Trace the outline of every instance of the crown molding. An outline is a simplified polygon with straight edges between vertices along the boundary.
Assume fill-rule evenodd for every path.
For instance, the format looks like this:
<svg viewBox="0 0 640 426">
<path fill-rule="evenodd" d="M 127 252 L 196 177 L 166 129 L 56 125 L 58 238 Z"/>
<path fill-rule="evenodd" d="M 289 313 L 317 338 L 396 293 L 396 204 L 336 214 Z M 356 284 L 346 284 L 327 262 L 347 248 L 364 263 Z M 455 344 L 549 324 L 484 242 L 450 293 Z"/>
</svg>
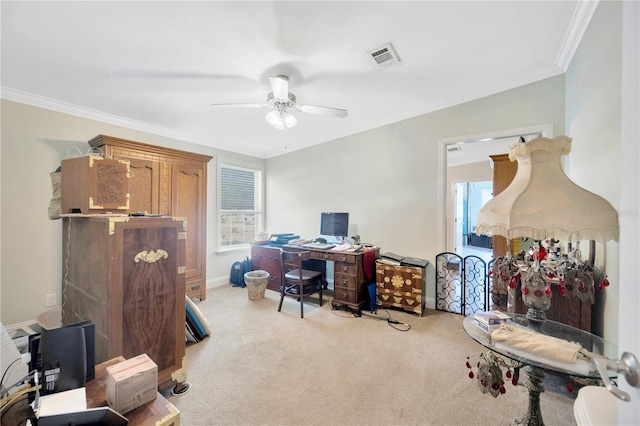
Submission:
<svg viewBox="0 0 640 426">
<path fill-rule="evenodd" d="M 555 60 L 556 65 L 566 72 L 574 56 L 600 2 L 600 0 L 591 0 L 583 1 L 579 1 L 573 14 L 571 22 Z"/>
<path fill-rule="evenodd" d="M 236 148 L 230 145 L 220 144 L 213 146 L 211 141 L 185 134 L 163 127 L 125 118 L 120 116 L 114 115 L 37 95 L 5 87 L 0 87 L 0 98 L 24 104 L 70 115 L 114 125 L 126 128 L 169 138 L 201 145 L 214 148 L 226 150 L 260 158 L 264 158 L 264 153 L 246 151 L 240 151 Z"/>
<path fill-rule="evenodd" d="M 58 112 L 115 125 L 146 132 L 165 135 L 169 130 L 164 128 L 110 114 L 64 102 L 9 88 L 1 87 L 1 97 L 8 100 Z"/>
</svg>

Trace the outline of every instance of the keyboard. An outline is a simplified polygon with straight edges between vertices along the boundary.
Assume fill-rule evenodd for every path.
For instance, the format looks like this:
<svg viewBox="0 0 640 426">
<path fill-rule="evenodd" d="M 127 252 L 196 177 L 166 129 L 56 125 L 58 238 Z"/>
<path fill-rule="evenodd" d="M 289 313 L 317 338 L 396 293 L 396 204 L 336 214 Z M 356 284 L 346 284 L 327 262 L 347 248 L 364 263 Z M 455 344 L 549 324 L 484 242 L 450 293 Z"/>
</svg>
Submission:
<svg viewBox="0 0 640 426">
<path fill-rule="evenodd" d="M 317 243 L 313 242 L 311 243 L 303 244 L 302 247 L 318 249 L 329 249 L 334 247 L 334 244 L 326 243 Z"/>
</svg>

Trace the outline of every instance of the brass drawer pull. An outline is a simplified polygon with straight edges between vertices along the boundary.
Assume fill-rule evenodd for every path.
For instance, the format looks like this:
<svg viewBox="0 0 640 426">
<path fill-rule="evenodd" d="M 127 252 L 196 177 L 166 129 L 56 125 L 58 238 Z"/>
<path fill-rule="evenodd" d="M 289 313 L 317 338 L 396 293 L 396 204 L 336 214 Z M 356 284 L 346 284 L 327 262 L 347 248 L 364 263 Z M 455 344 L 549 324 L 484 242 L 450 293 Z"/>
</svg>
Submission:
<svg viewBox="0 0 640 426">
<path fill-rule="evenodd" d="M 141 260 L 142 260 L 148 263 L 153 263 L 163 258 L 168 259 L 168 254 L 165 250 L 159 249 L 156 251 L 143 251 L 139 253 L 135 256 L 134 260 L 137 264 Z"/>
</svg>

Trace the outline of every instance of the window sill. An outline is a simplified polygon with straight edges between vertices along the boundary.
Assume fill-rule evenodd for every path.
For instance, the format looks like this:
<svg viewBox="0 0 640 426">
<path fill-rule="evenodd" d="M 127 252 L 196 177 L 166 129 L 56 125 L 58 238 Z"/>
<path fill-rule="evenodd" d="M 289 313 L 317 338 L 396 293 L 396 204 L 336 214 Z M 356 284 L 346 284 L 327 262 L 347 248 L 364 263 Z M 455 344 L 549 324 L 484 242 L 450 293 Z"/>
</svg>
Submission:
<svg viewBox="0 0 640 426">
<path fill-rule="evenodd" d="M 215 253 L 218 255 L 223 255 L 232 254 L 240 252 L 245 252 L 251 249 L 249 244 L 245 244 L 245 245 L 226 248 L 221 248 L 217 249 Z"/>
</svg>

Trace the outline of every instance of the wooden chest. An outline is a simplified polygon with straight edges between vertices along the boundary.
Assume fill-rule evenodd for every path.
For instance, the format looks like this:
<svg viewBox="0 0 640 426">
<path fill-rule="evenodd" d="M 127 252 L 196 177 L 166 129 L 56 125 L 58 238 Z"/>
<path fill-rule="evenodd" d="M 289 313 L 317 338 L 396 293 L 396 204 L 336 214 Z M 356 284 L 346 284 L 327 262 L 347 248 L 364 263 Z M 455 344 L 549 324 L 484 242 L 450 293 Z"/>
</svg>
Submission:
<svg viewBox="0 0 640 426">
<path fill-rule="evenodd" d="M 95 323 L 95 362 L 99 363 L 121 355 L 127 359 L 145 353 L 158 365 L 158 384 L 161 389 L 166 389 L 187 379 L 184 367 L 185 343 L 185 258 L 186 221 L 182 218 L 164 217 L 153 218 L 108 217 L 95 215 L 87 217 L 63 217 L 63 325 L 89 320 Z"/>
<path fill-rule="evenodd" d="M 130 166 L 128 161 L 108 159 L 98 156 L 89 155 L 61 161 L 61 210 L 62 214 L 74 213 L 91 214 L 112 212 L 113 213 L 128 213 L 130 208 L 130 195 L 129 191 L 130 175 Z"/>
<path fill-rule="evenodd" d="M 415 313 L 420 315 L 424 312 L 425 306 L 425 299 L 424 294 L 426 277 L 424 268 L 409 266 L 397 266 L 389 265 L 378 262 L 376 264 L 377 305 L 381 307 L 393 307 L 402 309 L 408 312 Z"/>
</svg>

